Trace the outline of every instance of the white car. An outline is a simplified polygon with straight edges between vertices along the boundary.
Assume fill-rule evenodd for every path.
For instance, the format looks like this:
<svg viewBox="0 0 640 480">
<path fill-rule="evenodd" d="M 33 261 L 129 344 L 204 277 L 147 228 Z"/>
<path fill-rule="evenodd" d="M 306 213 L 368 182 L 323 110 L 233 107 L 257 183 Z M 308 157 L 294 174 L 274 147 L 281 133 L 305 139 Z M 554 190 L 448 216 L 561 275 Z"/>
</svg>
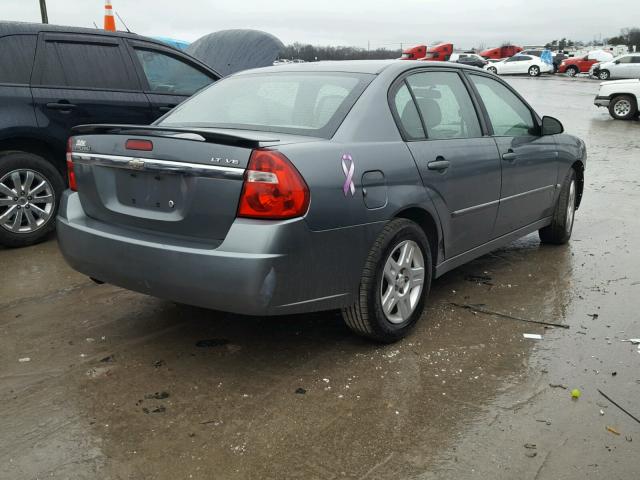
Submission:
<svg viewBox="0 0 640 480">
<path fill-rule="evenodd" d="M 608 62 L 601 62 L 594 65 L 590 71 L 591 74 L 601 80 L 618 79 L 623 79 L 630 78 L 635 79 L 640 78 L 640 53 L 633 53 L 619 56 Z"/>
<path fill-rule="evenodd" d="M 484 69 L 495 74 L 503 75 L 512 74 L 527 74 L 533 77 L 539 76 L 543 73 L 552 73 L 554 69 L 552 65 L 542 61 L 539 57 L 527 55 L 517 55 L 498 62 L 487 64 Z"/>
<path fill-rule="evenodd" d="M 630 79 L 626 80 L 621 80 L 605 82 L 601 83 L 599 92 L 594 101 L 594 104 L 599 107 L 604 107 L 608 108 L 610 115 L 615 119 L 627 120 L 635 117 L 638 113 L 638 106 L 640 102 L 640 79 Z"/>
</svg>

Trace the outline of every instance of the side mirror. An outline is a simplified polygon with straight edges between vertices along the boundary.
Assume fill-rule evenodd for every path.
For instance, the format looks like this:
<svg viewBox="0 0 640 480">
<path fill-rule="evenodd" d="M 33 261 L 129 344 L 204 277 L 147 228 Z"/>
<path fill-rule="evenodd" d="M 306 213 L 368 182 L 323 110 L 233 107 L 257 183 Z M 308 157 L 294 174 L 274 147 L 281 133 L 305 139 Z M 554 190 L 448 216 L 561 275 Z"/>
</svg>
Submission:
<svg viewBox="0 0 640 480">
<path fill-rule="evenodd" d="M 614 63 L 617 65 L 618 64 L 620 64 L 620 60 L 616 60 Z"/>
<path fill-rule="evenodd" d="M 548 116 L 544 116 L 542 120 L 542 136 L 560 134 L 564 132 L 564 128 L 560 121 L 553 117 Z"/>
</svg>

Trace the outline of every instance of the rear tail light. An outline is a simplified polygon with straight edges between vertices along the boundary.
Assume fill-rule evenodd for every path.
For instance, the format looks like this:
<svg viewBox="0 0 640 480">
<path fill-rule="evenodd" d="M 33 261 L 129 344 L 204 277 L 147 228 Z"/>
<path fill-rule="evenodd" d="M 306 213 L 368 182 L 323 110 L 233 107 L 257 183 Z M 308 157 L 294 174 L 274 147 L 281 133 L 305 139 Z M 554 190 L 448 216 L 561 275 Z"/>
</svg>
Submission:
<svg viewBox="0 0 640 480">
<path fill-rule="evenodd" d="M 252 152 L 246 172 L 238 209 L 238 216 L 248 218 L 273 219 L 286 219 L 304 215 L 308 209 L 310 198 L 310 193 L 307 185 L 298 171 L 282 153 L 273 150 L 257 149 Z"/>
<path fill-rule="evenodd" d="M 125 144 L 125 148 L 129 150 L 148 151 L 153 151 L 153 144 L 150 140 L 132 139 L 128 139 Z"/>
<path fill-rule="evenodd" d="M 73 191 L 77 191 L 77 185 L 76 178 L 72 156 L 73 137 L 69 137 L 67 145 L 66 160 L 68 180 L 69 188 Z"/>
</svg>

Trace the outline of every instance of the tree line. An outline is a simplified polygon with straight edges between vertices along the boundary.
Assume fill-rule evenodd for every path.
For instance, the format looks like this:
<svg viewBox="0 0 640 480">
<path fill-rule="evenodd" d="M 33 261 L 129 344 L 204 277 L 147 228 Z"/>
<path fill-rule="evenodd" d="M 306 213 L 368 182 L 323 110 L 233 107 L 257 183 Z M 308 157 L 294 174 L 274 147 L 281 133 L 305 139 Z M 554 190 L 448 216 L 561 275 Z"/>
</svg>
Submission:
<svg viewBox="0 0 640 480">
<path fill-rule="evenodd" d="M 371 49 L 349 46 L 318 46 L 296 42 L 285 47 L 280 54 L 281 59 L 299 59 L 309 62 L 313 61 L 334 60 L 388 59 L 400 58 L 402 52 L 401 49 L 393 49 L 381 48 Z M 588 42 L 593 45 L 602 45 L 606 43 L 614 45 L 624 44 L 630 47 L 635 46 L 640 52 L 640 28 L 634 27 L 632 28 L 625 28 L 620 31 L 620 35 L 599 41 Z M 579 48 L 585 46 L 586 42 L 564 38 L 552 40 L 544 46 L 549 49 L 562 51 L 568 48 Z M 479 50 L 484 49 L 484 45 L 480 44 Z M 431 42 L 435 44 L 440 42 Z"/>
</svg>

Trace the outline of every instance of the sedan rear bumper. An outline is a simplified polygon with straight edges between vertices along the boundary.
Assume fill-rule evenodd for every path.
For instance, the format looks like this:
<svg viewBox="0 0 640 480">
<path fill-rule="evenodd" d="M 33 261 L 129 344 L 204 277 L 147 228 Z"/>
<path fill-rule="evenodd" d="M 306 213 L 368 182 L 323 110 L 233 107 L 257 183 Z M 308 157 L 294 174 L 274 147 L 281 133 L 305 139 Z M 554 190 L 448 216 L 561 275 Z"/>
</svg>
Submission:
<svg viewBox="0 0 640 480">
<path fill-rule="evenodd" d="M 284 221 L 269 221 L 236 219 L 222 244 L 215 247 L 102 223 L 84 215 L 78 193 L 67 191 L 63 196 L 57 221 L 58 240 L 64 257 L 73 268 L 95 279 L 131 290 L 182 303 L 218 310 L 250 315 L 274 315 L 335 309 L 350 305 L 358 289 L 360 275 L 369 247 L 382 225 L 373 224 L 313 233 L 302 218 Z"/>
</svg>

